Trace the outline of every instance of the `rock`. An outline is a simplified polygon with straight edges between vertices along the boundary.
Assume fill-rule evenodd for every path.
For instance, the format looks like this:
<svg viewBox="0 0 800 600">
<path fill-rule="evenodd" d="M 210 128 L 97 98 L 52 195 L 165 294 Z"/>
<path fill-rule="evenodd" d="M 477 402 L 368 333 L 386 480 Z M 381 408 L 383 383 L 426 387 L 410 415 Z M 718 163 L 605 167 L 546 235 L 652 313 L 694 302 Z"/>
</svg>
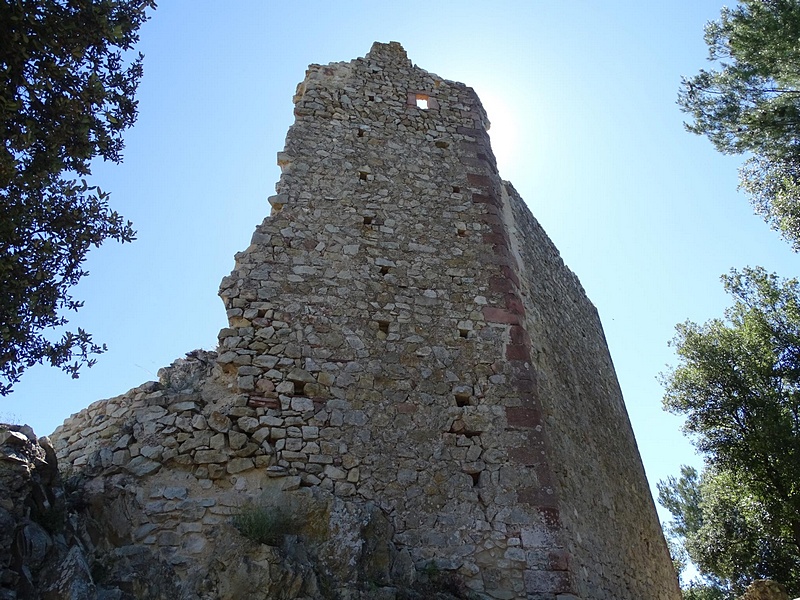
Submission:
<svg viewBox="0 0 800 600">
<path fill-rule="evenodd" d="M 164 488 L 163 495 L 166 499 L 184 499 L 188 496 L 188 491 L 186 487 L 180 487 L 177 486 L 173 487 L 168 487 Z"/>
<path fill-rule="evenodd" d="M 296 383 L 316 383 L 315 377 L 310 373 L 302 369 L 296 368 L 290 371 L 287 375 L 287 379 Z"/>
<path fill-rule="evenodd" d="M 103 582 L 98 584 L 98 600 L 106 598 L 119 598 L 123 600 L 143 599 L 154 600 L 174 600 L 181 597 L 181 589 L 174 569 L 150 549 L 141 545 L 128 545 L 116 549 L 104 555 L 97 567 L 103 574 Z"/>
<path fill-rule="evenodd" d="M 774 581 L 766 579 L 762 579 L 753 581 L 742 596 L 740 600 L 790 600 L 785 586 Z"/>
<path fill-rule="evenodd" d="M 235 431 L 231 430 L 228 434 L 230 448 L 234 450 L 238 450 L 245 447 L 249 439 L 248 435 L 242 432 Z"/>
<path fill-rule="evenodd" d="M 217 411 L 213 411 L 207 418 L 207 423 L 210 428 L 220 433 L 226 433 L 230 430 L 232 423 L 229 417 L 226 416 Z"/>
<path fill-rule="evenodd" d="M 34 522 L 28 522 L 18 529 L 15 547 L 19 557 L 22 561 L 32 572 L 36 572 L 40 569 L 53 545 L 51 537 L 43 527 Z"/>
<path fill-rule="evenodd" d="M 227 464 L 227 469 L 226 469 L 229 474 L 236 474 L 253 468 L 254 466 L 253 460 L 250 458 L 235 458 L 230 460 Z"/>
<path fill-rule="evenodd" d="M 192 401 L 182 401 L 184 402 L 179 402 L 169 405 L 168 410 L 175 413 L 187 411 L 193 411 L 193 412 L 198 410 L 197 404 Z"/>
<path fill-rule="evenodd" d="M 154 473 L 161 469 L 161 464 L 144 456 L 140 455 L 133 458 L 125 467 L 129 472 L 138 477 L 143 477 Z"/>
<path fill-rule="evenodd" d="M 96 587 L 92 579 L 89 566 L 83 553 L 79 546 L 73 546 L 58 567 L 54 574 L 50 576 L 44 584 L 41 596 L 42 600 L 86 600 L 94 598 L 96 593 Z"/>
<path fill-rule="evenodd" d="M 227 461 L 227 455 L 225 452 L 217 450 L 199 450 L 195 452 L 194 461 L 196 464 L 217 463 L 223 463 Z"/>
<path fill-rule="evenodd" d="M 12 445 L 23 446 L 29 442 L 28 438 L 22 433 L 17 431 L 11 431 L 7 430 L 5 431 L 0 431 L 0 444 L 8 444 Z"/>
<path fill-rule="evenodd" d="M 242 431 L 246 433 L 251 434 L 259 427 L 259 420 L 254 417 L 244 416 L 237 419 L 237 424 Z"/>
</svg>

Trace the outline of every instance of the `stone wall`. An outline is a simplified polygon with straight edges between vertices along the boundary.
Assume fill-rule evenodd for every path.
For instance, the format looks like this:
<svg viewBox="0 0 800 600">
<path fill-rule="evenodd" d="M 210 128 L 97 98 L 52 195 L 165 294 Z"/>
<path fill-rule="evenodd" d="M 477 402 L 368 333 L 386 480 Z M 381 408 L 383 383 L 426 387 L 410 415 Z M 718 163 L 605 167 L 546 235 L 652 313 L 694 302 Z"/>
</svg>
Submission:
<svg viewBox="0 0 800 600">
<path fill-rule="evenodd" d="M 117 543 L 154 548 L 192 592 L 199 595 L 223 543 L 231 533 L 230 518 L 246 501 L 288 506 L 303 519 L 297 539 L 316 538 L 308 595 L 321 594 L 326 580 L 335 597 L 355 597 L 370 583 L 387 595 L 443 572 L 463 596 L 539 600 L 680 598 L 596 311 L 516 192 L 499 177 L 487 136 L 488 119 L 473 89 L 413 67 L 399 43 L 375 44 L 367 56 L 347 63 L 311 66 L 295 97 L 296 120 L 277 159 L 283 173 L 270 202 L 272 209 L 220 287 L 230 325 L 220 332 L 219 356 L 198 352 L 163 372 L 162 381 L 91 407 L 67 421 L 52 437 L 60 459 L 91 475 L 93 485 L 117 498 L 108 526 L 115 527 Z"/>
<path fill-rule="evenodd" d="M 90 548 L 84 552 L 93 573 L 101 573 L 104 587 L 123 590 L 125 595 L 113 598 L 193 599 L 254 598 L 314 599 L 319 598 L 396 598 L 394 592 L 405 585 L 414 599 L 415 579 L 411 557 L 391 543 L 391 526 L 376 503 L 352 503 L 318 488 L 300 488 L 300 476 L 291 476 L 274 464 L 274 451 L 266 440 L 270 427 L 266 409 L 247 407 L 247 397 L 230 393 L 227 378 L 215 371 L 215 353 L 196 351 L 159 372 L 160 381 L 147 383 L 119 397 L 97 402 L 71 417 L 52 436 L 63 471 L 78 476 L 80 483 L 75 492 L 81 508 L 66 518 L 80 523 Z M 233 518 L 249 506 L 290 513 L 293 522 L 283 525 L 281 549 L 252 542 L 233 528 Z"/>
<path fill-rule="evenodd" d="M 541 402 L 533 419 L 543 424 L 549 436 L 550 461 L 559 493 L 558 510 L 576 577 L 576 593 L 584 598 L 673 598 L 677 592 L 673 567 L 666 559 L 668 553 L 598 315 L 575 276 L 563 264 L 559 254 L 512 186 L 506 184 L 502 200 L 505 222 L 509 229 L 512 252 L 521 267 L 520 284 L 515 290 L 524 308 L 525 335 L 536 384 L 533 395 Z"/>
</svg>

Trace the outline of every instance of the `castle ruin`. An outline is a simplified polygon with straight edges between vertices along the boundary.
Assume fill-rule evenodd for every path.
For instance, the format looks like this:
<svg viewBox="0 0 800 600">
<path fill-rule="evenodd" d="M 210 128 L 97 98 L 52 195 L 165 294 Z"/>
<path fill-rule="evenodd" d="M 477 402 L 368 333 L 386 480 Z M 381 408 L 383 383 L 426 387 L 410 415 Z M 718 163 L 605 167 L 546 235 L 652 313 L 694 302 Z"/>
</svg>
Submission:
<svg viewBox="0 0 800 600">
<path fill-rule="evenodd" d="M 679 591 L 596 309 L 511 184 L 501 180 L 489 142 L 487 117 L 473 89 L 414 67 L 399 43 L 375 44 L 365 58 L 326 65 L 311 65 L 294 98 L 296 120 L 277 159 L 282 171 L 268 216 L 219 288 L 230 324 L 220 332 L 218 353 L 195 352 L 161 372 L 161 379 L 75 414 L 51 437 L 61 465 L 86 474 L 94 556 L 119 578 L 133 556 L 145 556 L 169 582 L 154 592 L 151 581 L 138 582 L 141 597 L 222 598 L 425 598 L 420 582 L 446 581 L 451 597 L 542 600 L 678 600 Z M 230 520 L 246 503 L 293 511 L 295 528 L 281 549 L 256 545 L 238 534 Z"/>
</svg>

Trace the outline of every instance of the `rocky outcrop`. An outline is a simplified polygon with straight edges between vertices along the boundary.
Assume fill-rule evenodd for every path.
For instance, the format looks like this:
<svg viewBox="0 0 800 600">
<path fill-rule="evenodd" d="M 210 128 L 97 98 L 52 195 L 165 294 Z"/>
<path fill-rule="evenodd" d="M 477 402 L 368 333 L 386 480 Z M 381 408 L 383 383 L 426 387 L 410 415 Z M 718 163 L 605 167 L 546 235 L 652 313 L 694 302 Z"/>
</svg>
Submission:
<svg viewBox="0 0 800 600">
<path fill-rule="evenodd" d="M 67 520 L 69 507 L 53 449 L 47 437 L 37 439 L 30 427 L 0 424 L 0 597 L 4 600 L 18 599 L 59 598 L 79 599 L 93 597 L 96 591 L 88 566 L 85 549 L 74 523 Z"/>
</svg>

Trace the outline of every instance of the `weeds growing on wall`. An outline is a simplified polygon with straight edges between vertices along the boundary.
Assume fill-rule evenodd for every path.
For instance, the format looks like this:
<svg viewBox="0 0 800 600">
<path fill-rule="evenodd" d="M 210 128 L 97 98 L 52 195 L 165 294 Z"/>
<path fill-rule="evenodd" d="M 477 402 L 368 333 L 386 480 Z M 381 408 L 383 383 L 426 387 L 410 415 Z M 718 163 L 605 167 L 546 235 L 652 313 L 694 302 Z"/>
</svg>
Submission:
<svg viewBox="0 0 800 600">
<path fill-rule="evenodd" d="M 232 523 L 237 530 L 244 536 L 256 542 L 272 546 L 277 546 L 281 544 L 285 535 L 296 533 L 297 527 L 290 514 L 284 509 L 280 507 L 252 504 L 243 505 L 239 512 L 233 516 Z"/>
</svg>

